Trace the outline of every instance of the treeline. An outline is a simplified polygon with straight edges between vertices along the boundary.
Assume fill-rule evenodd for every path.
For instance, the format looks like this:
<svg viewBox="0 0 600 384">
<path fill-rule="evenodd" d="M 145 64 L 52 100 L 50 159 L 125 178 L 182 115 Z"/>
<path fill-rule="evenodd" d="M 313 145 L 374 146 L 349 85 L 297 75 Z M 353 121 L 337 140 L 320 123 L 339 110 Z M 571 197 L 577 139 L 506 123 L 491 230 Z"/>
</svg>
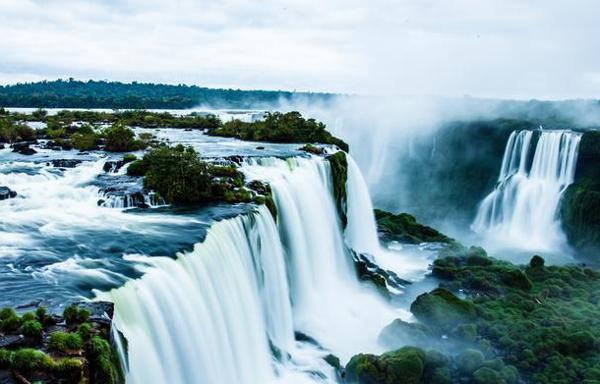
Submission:
<svg viewBox="0 0 600 384">
<path fill-rule="evenodd" d="M 122 109 L 181 109 L 204 105 L 216 108 L 265 108 L 271 106 L 280 101 L 290 101 L 296 98 L 308 98 L 313 101 L 325 101 L 333 97 L 333 94 L 280 91 L 225 89 L 215 89 L 181 84 L 173 85 L 134 82 L 128 83 L 88 80 L 90 81 L 66 80 L 59 79 L 54 81 L 47 81 L 0 86 L 0 106 L 7 107 L 51 108 L 99 108 Z"/>
</svg>

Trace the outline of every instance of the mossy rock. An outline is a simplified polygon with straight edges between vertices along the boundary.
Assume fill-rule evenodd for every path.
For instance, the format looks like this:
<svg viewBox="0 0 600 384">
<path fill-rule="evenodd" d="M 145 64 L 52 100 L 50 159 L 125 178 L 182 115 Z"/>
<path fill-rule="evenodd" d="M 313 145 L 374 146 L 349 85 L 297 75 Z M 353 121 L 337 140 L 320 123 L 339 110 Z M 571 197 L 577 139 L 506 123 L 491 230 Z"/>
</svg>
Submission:
<svg viewBox="0 0 600 384">
<path fill-rule="evenodd" d="M 531 290 L 532 284 L 527 275 L 521 271 L 517 269 L 512 269 L 514 270 L 510 270 L 502 272 L 500 278 L 503 283 L 511 287 L 517 288 L 522 290 L 527 291 Z"/>
<path fill-rule="evenodd" d="M 506 382 L 500 373 L 492 369 L 485 367 L 483 367 L 476 370 L 473 374 L 473 382 L 477 384 L 506 384 Z"/>
<path fill-rule="evenodd" d="M 419 348 L 411 347 L 404 347 L 398 350 L 386 353 L 380 356 L 365 354 L 361 354 L 354 356 L 346 366 L 345 375 L 345 383 L 350 384 L 416 384 L 420 382 L 424 372 L 425 362 L 425 352 Z"/>
<path fill-rule="evenodd" d="M 433 335 L 431 331 L 426 325 L 419 323 L 409 323 L 400 319 L 396 319 L 381 331 L 378 338 L 378 342 L 387 348 L 392 349 L 399 348 L 405 345 L 422 345 L 432 342 Z"/>
<path fill-rule="evenodd" d="M 432 327 L 436 327 L 443 331 L 447 331 L 461 323 L 467 323 L 475 317 L 475 307 L 471 302 L 460 299 L 451 292 L 443 288 L 438 288 L 428 293 L 419 295 L 411 305 L 410 309 L 417 319 Z"/>
<path fill-rule="evenodd" d="M 468 349 L 461 353 L 458 359 L 459 367 L 461 371 L 467 374 L 471 374 L 477 370 L 482 367 L 485 361 L 485 357 L 481 351 L 472 349 Z"/>
<path fill-rule="evenodd" d="M 332 177 L 334 197 L 339 217 L 343 227 L 347 226 L 347 216 L 346 212 L 347 196 L 347 190 L 346 186 L 348 174 L 348 165 L 345 152 L 339 151 L 334 154 L 327 157 L 330 165 Z"/>
<path fill-rule="evenodd" d="M 379 231 L 383 233 L 387 236 L 399 241 L 407 243 L 417 244 L 425 242 L 434 242 L 449 243 L 454 240 L 444 235 L 438 231 L 428 226 L 418 223 L 415 217 L 407 213 L 393 214 L 376 208 L 375 215 Z"/>
</svg>

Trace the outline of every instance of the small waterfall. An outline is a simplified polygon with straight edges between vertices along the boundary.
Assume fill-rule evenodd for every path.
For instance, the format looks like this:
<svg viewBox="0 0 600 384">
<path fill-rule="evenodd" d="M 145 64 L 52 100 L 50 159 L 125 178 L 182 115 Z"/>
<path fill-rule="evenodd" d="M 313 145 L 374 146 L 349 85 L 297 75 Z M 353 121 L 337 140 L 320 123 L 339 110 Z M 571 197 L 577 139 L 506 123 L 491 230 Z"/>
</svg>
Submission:
<svg viewBox="0 0 600 384">
<path fill-rule="evenodd" d="M 476 232 L 491 235 L 522 248 L 545 250 L 551 250 L 564 244 L 564 238 L 557 215 L 557 210 L 561 195 L 569 185 L 573 182 L 581 134 L 565 130 L 541 131 L 536 143 L 533 131 L 513 131 L 507 143 L 501 167 L 497 186 L 482 202 L 471 228 Z"/>
<path fill-rule="evenodd" d="M 277 223 L 263 205 L 253 213 L 217 223 L 210 229 L 204 242 L 197 244 L 192 252 L 178 255 L 177 259 L 150 258 L 153 267 L 142 277 L 106 294 L 115 302 L 115 326 L 128 338 L 129 345 L 127 378 L 129 383 L 165 382 L 174 383 L 238 383 L 243 384 L 336 382 L 334 372 L 321 358 L 331 351 L 345 363 L 353 354 L 360 352 L 382 352 L 376 341 L 379 331 L 393 319 L 407 314 L 393 310 L 371 287 L 363 286 L 356 278 L 350 254 L 345 244 L 333 199 L 329 163 L 321 158 L 283 160 L 271 158 L 249 160 L 242 168 L 247 177 L 269 181 L 278 211 Z M 295 341 L 295 330 L 316 340 L 324 349 Z"/>
</svg>

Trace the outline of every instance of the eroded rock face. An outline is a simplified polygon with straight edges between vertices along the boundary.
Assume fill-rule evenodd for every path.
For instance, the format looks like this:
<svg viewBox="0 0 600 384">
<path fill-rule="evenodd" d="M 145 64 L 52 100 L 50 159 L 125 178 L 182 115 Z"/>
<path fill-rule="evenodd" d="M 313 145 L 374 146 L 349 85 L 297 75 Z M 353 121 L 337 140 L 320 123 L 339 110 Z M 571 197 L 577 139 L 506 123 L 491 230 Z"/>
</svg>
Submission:
<svg viewBox="0 0 600 384">
<path fill-rule="evenodd" d="M 7 187 L 5 186 L 0 186 L 0 200 L 3 200 L 16 197 L 17 196 L 17 192 L 13 191 Z"/>
</svg>

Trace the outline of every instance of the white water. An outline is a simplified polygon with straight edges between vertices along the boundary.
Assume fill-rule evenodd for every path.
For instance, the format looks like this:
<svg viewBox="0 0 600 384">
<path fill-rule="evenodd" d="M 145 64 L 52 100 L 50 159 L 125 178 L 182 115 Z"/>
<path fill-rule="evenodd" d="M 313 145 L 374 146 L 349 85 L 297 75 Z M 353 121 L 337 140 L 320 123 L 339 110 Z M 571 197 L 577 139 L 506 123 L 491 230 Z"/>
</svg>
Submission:
<svg viewBox="0 0 600 384">
<path fill-rule="evenodd" d="M 373 289 L 358 282 L 343 237 L 331 192 L 329 164 L 320 158 L 283 160 L 270 158 L 251 161 L 242 168 L 247 176 L 268 181 L 272 188 L 278 211 L 277 225 L 265 207 L 252 214 L 221 222 L 211 227 L 204 242 L 196 245 L 192 253 L 178 255 L 176 260 L 164 258 L 150 259 L 154 267 L 141 278 L 108 293 L 116 305 L 115 324 L 129 341 L 129 361 L 127 379 L 129 383 L 168 382 L 173 383 L 236 383 L 240 384 L 328 382 L 335 381 L 333 372 L 320 358 L 331 351 L 345 362 L 354 354 L 360 352 L 383 352 L 376 342 L 379 331 L 395 317 L 408 317 L 408 313 L 392 309 Z M 295 342 L 294 329 L 318 341 L 325 350 L 319 350 L 310 344 Z M 280 360 L 274 361 L 269 342 L 282 352 Z M 328 378 L 321 378 L 304 371 L 319 372 Z M 349 198 L 349 211 L 353 211 L 354 198 Z M 356 220 L 354 213 L 348 220 Z M 362 231 L 375 229 L 367 226 Z"/>
<path fill-rule="evenodd" d="M 511 134 L 506 146 L 497 186 L 482 202 L 472 226 L 473 231 L 498 239 L 506 244 L 528 249 L 543 250 L 554 250 L 564 245 L 565 239 L 557 215 L 557 211 L 562 193 L 573 182 L 581 134 L 571 131 L 562 130 L 558 131 L 542 131 L 536 145 L 533 131 L 516 131 Z"/>
</svg>

